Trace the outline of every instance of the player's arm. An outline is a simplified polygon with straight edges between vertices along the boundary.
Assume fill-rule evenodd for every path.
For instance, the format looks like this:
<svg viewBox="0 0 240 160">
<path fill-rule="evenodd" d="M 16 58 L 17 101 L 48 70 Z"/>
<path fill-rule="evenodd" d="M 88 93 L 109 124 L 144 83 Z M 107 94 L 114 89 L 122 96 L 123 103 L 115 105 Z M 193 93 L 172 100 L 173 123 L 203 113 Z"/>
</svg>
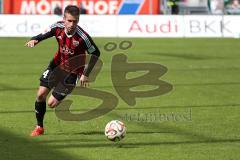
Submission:
<svg viewBox="0 0 240 160">
<path fill-rule="evenodd" d="M 81 87 L 82 86 L 86 86 L 87 81 L 88 83 L 88 78 L 95 65 L 97 62 L 100 55 L 100 52 L 98 48 L 91 38 L 89 37 L 88 37 L 91 43 L 91 44 L 87 49 L 87 51 L 90 55 L 91 53 L 91 56 L 88 64 L 85 68 L 83 73 L 80 78 Z"/>
<path fill-rule="evenodd" d="M 54 28 L 52 29 L 51 29 L 47 31 L 44 33 L 42 33 L 31 38 L 31 40 L 30 40 L 27 42 L 26 42 L 25 46 L 29 47 L 33 47 L 39 43 L 41 41 L 51 37 L 54 36 L 55 32 L 55 28 Z"/>
<path fill-rule="evenodd" d="M 91 53 L 91 56 L 88 64 L 85 68 L 83 74 L 88 77 L 89 77 L 90 74 L 92 70 L 97 62 L 100 55 L 100 51 L 99 50 L 96 46 L 93 48 L 97 49 L 95 51 Z"/>
</svg>

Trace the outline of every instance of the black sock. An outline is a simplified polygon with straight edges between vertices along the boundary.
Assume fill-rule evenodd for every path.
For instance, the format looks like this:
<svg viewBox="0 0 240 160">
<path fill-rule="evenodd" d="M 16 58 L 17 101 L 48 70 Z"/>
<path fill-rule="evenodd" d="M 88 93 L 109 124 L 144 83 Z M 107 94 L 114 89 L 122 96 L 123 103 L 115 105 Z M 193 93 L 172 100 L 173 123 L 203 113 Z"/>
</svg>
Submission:
<svg viewBox="0 0 240 160">
<path fill-rule="evenodd" d="M 46 102 L 37 102 L 36 100 L 35 105 L 35 110 L 37 122 L 37 125 L 43 127 L 43 121 L 46 110 Z"/>
</svg>

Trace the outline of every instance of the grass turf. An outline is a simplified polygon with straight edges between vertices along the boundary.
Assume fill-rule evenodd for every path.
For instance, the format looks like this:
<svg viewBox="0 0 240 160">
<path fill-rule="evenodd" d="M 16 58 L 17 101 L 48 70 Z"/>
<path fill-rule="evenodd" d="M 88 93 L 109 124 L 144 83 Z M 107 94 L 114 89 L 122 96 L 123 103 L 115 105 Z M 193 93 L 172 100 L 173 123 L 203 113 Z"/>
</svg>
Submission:
<svg viewBox="0 0 240 160">
<path fill-rule="evenodd" d="M 35 124 L 34 105 L 37 88 L 39 84 L 38 78 L 52 57 L 56 49 L 55 39 L 50 39 L 41 43 L 35 48 L 25 48 L 24 43 L 28 40 L 24 38 L 0 38 L 0 148 L 1 159 L 13 160 L 66 159 L 72 160 L 85 159 L 97 160 L 117 159 L 160 160 L 190 159 L 199 160 L 208 159 L 229 160 L 239 159 L 240 135 L 240 126 L 239 122 L 240 106 L 239 94 L 240 84 L 240 51 L 239 39 L 110 39 L 96 38 L 95 40 L 102 52 L 101 59 L 104 65 L 95 83 L 91 84 L 90 88 L 108 92 L 118 97 L 118 105 L 114 110 L 98 118 L 81 122 L 71 122 L 58 119 L 53 110 L 48 109 L 45 118 L 46 135 L 34 138 L 28 137 Z M 173 85 L 173 90 L 161 96 L 145 98 L 137 98 L 136 106 L 130 106 L 124 102 L 114 89 L 111 77 L 112 58 L 118 54 L 126 54 L 129 63 L 158 63 L 168 68 L 168 72 L 159 78 Z M 103 131 L 106 123 L 113 119 L 118 119 L 124 121 L 127 127 L 127 134 L 125 139 L 117 143 L 106 140 Z M 94 108 L 102 101 L 88 97 L 70 96 L 66 98 L 74 101 L 71 109 L 75 115 Z M 117 49 L 113 51 L 104 51 L 104 47 L 109 41 L 119 44 L 124 40 L 130 40 L 134 45 L 128 50 Z M 148 90 L 150 86 L 143 86 L 135 89 Z M 122 66 L 112 64 L 121 71 Z M 154 118 L 146 117 L 155 114 Z M 136 76 L 133 72 L 131 76 Z"/>
</svg>

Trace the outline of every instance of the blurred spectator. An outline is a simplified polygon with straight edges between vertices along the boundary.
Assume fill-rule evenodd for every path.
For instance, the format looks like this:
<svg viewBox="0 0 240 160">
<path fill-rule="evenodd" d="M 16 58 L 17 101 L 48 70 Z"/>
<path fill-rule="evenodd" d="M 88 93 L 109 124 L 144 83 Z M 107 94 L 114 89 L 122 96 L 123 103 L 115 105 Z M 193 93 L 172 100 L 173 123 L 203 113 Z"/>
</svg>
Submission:
<svg viewBox="0 0 240 160">
<path fill-rule="evenodd" d="M 87 11 L 84 6 L 82 2 L 80 4 L 80 8 L 79 6 L 80 10 L 80 14 L 87 14 Z"/>
<path fill-rule="evenodd" d="M 226 13 L 229 14 L 240 14 L 240 4 L 239 0 L 232 0 L 231 3 L 226 6 Z"/>
<path fill-rule="evenodd" d="M 204 15 L 209 14 L 210 2 L 211 1 L 205 0 L 181 0 L 179 4 L 179 14 L 186 15 L 186 14 L 189 15 Z M 208 4 L 209 1 L 209 6 Z"/>
<path fill-rule="evenodd" d="M 0 14 L 2 14 L 3 10 L 2 11 L 3 7 L 2 4 L 3 6 L 2 0 L 0 0 Z"/>
<path fill-rule="evenodd" d="M 61 16 L 62 14 L 62 10 L 60 6 L 58 4 L 54 9 L 54 14 Z"/>
<path fill-rule="evenodd" d="M 179 2 L 179 0 L 167 0 L 167 7 L 170 8 L 170 14 L 171 14 L 175 15 L 178 14 L 179 10 L 178 4 Z"/>
<path fill-rule="evenodd" d="M 172 8 L 172 14 L 178 14 L 179 12 L 179 8 L 178 4 L 179 0 L 172 0 L 173 3 Z"/>
<path fill-rule="evenodd" d="M 224 14 L 224 1 L 222 0 L 210 0 L 210 9 L 212 14 Z"/>
</svg>

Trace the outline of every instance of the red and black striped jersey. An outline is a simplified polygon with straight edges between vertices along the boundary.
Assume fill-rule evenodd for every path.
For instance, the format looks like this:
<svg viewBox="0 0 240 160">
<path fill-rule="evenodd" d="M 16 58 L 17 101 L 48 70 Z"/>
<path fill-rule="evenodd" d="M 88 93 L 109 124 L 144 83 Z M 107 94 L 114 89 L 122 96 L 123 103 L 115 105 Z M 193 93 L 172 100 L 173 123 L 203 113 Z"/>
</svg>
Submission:
<svg viewBox="0 0 240 160">
<path fill-rule="evenodd" d="M 80 74 L 83 72 L 85 65 L 86 52 L 90 54 L 92 54 L 98 57 L 100 55 L 100 51 L 87 32 L 86 32 L 79 26 L 78 25 L 75 31 L 72 35 L 68 35 L 65 31 L 64 21 L 60 21 L 50 26 L 48 30 L 45 31 L 45 32 L 34 37 L 31 38 L 40 42 L 40 41 L 55 36 L 56 39 L 58 43 L 58 49 L 55 54 L 54 57 L 53 61 L 50 63 L 55 63 L 50 65 L 55 66 L 60 66 L 60 68 L 73 73 Z"/>
</svg>

